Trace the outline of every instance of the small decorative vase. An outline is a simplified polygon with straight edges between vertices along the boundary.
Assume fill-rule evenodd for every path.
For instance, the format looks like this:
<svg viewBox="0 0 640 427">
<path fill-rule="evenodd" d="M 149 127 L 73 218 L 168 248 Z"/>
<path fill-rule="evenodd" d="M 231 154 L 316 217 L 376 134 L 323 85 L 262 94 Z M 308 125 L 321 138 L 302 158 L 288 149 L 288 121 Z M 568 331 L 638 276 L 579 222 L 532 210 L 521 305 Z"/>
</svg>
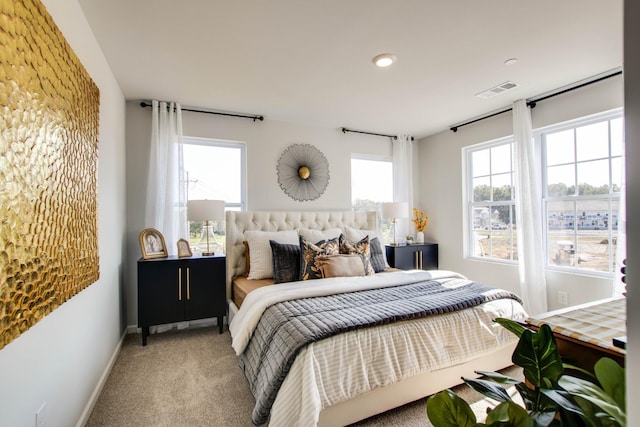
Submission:
<svg viewBox="0 0 640 427">
<path fill-rule="evenodd" d="M 422 231 L 418 231 L 416 234 L 416 240 L 415 238 L 416 243 L 424 243 L 424 233 Z"/>
</svg>

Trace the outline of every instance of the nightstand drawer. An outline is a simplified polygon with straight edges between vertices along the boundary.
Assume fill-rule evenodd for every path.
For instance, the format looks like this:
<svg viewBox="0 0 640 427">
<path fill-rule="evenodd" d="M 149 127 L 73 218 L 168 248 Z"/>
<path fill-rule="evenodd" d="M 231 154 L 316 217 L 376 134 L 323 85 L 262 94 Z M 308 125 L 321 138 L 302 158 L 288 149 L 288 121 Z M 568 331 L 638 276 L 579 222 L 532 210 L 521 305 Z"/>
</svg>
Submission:
<svg viewBox="0 0 640 427">
<path fill-rule="evenodd" d="M 387 259 L 391 267 L 402 269 L 418 269 L 429 270 L 438 268 L 438 245 L 434 243 L 426 243 L 422 244 L 400 245 L 399 246 L 391 245 L 385 245 Z"/>
</svg>

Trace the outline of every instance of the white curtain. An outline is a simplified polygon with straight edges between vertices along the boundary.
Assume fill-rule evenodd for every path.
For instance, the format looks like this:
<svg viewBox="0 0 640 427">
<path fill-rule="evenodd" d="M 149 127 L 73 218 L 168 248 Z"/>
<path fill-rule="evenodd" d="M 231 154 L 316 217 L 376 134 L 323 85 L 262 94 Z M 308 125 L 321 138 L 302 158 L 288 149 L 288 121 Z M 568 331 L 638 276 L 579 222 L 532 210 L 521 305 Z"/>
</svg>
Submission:
<svg viewBox="0 0 640 427">
<path fill-rule="evenodd" d="M 182 119 L 180 103 L 159 102 L 153 99 L 152 104 L 152 118 L 151 141 L 145 217 L 145 226 L 156 228 L 163 234 L 169 254 L 177 254 L 177 240 L 181 238 L 187 238 L 186 206 L 183 164 L 182 137 Z"/>
<path fill-rule="evenodd" d="M 517 242 L 520 288 L 520 293 L 527 311 L 532 315 L 547 312 L 547 298 L 544 262 L 546 255 L 544 251 L 543 236 L 542 200 L 539 159 L 533 137 L 530 111 L 525 100 L 519 100 L 513 103 L 513 127 L 515 144 L 516 172 L 515 182 L 517 231 Z"/>
<path fill-rule="evenodd" d="M 393 142 L 393 192 L 394 202 L 407 202 L 410 211 L 413 206 L 413 173 L 412 169 L 413 161 L 413 152 L 411 136 L 404 134 L 400 134 Z M 406 234 L 414 234 L 415 230 L 409 226 L 409 217 L 412 213 L 407 211 L 407 218 L 403 218 L 398 221 L 396 233 L 399 237 L 397 240 L 401 242 L 405 241 Z"/>
</svg>

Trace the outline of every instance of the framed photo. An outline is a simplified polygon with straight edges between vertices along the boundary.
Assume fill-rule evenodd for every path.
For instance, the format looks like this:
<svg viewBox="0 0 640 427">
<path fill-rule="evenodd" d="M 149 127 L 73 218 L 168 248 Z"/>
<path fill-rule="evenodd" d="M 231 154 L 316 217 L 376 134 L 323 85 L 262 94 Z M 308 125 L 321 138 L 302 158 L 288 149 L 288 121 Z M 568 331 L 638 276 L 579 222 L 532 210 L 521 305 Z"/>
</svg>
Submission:
<svg viewBox="0 0 640 427">
<path fill-rule="evenodd" d="M 189 242 L 185 239 L 182 238 L 177 241 L 178 255 L 178 257 L 188 257 L 192 256 L 192 252 L 190 248 Z"/>
<path fill-rule="evenodd" d="M 167 257 L 168 254 L 163 235 L 157 230 L 153 228 L 145 228 L 139 235 L 139 241 L 142 253 L 144 259 Z"/>
</svg>

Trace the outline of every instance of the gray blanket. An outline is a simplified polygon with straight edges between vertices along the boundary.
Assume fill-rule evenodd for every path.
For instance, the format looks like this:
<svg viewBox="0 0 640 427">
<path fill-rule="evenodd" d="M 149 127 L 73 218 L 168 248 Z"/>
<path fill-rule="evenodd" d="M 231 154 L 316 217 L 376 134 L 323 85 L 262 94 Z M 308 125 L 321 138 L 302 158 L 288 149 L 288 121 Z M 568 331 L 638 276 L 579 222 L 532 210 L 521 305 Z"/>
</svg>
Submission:
<svg viewBox="0 0 640 427">
<path fill-rule="evenodd" d="M 463 281 L 463 286 L 448 288 L 440 284 L 454 279 L 444 279 L 439 281 L 425 281 L 379 289 L 367 290 L 281 302 L 268 307 L 262 316 L 246 349 L 240 357 L 240 364 L 247 378 L 256 401 L 252 416 L 253 424 L 260 425 L 266 422 L 278 391 L 297 354 L 305 345 L 348 330 L 466 309 L 496 299 L 509 298 L 521 301 L 515 294 L 505 291 L 485 293 L 493 288 L 470 281 Z"/>
</svg>

